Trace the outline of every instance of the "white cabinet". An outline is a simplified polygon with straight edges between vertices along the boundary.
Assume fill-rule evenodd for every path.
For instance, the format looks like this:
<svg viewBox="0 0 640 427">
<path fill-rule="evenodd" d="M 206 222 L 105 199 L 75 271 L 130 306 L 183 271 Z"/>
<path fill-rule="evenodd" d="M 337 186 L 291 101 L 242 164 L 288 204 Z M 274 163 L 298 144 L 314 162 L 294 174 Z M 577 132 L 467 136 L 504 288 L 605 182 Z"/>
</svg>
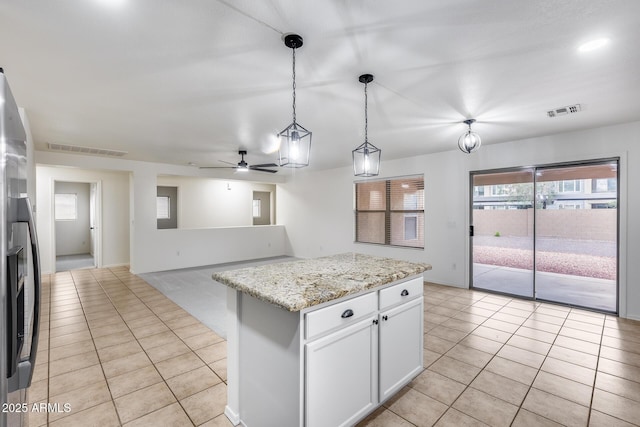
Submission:
<svg viewBox="0 0 640 427">
<path fill-rule="evenodd" d="M 349 426 L 361 419 L 418 375 L 423 370 L 423 290 L 422 277 L 307 313 L 305 321 L 307 341 L 305 348 L 305 422 L 306 427 L 325 426 Z M 333 331 L 318 339 L 313 338 L 327 331 Z M 340 327 L 341 321 L 350 326 Z"/>
<path fill-rule="evenodd" d="M 378 365 L 376 360 L 377 340 L 377 316 L 371 315 L 363 320 L 329 335 L 305 345 L 306 372 L 305 379 L 305 418 L 307 427 L 346 426 L 351 425 L 369 412 L 377 404 L 377 392 L 374 381 Z"/>
<path fill-rule="evenodd" d="M 423 367 L 423 307 L 422 298 L 416 298 L 389 310 L 380 313 L 379 336 L 379 394 L 380 401 L 386 400 L 422 371 Z"/>
<path fill-rule="evenodd" d="M 225 413 L 234 425 L 242 424 L 247 427 L 269 427 L 298 426 L 303 427 L 352 426 L 365 417 L 422 371 L 423 351 L 423 283 L 421 275 L 414 278 L 367 291 L 297 312 L 290 312 L 235 290 L 229 289 L 227 338 L 228 346 L 228 399 Z"/>
</svg>

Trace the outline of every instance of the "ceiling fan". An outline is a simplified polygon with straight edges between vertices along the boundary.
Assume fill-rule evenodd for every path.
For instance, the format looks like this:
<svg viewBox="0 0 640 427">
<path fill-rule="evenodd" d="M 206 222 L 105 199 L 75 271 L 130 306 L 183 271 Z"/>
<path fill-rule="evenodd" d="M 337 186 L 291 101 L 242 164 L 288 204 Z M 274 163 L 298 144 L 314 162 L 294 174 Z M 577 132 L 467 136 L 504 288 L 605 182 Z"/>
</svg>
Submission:
<svg viewBox="0 0 640 427">
<path fill-rule="evenodd" d="M 241 155 L 241 160 L 236 164 L 220 160 L 220 162 L 225 163 L 232 166 L 203 166 L 199 169 L 222 168 L 235 169 L 240 172 L 253 171 L 276 173 L 278 170 L 266 169 L 264 168 L 277 167 L 278 165 L 274 163 L 262 164 L 254 165 L 250 165 L 244 160 L 244 156 L 248 154 L 246 150 L 239 150 L 237 154 Z"/>
</svg>

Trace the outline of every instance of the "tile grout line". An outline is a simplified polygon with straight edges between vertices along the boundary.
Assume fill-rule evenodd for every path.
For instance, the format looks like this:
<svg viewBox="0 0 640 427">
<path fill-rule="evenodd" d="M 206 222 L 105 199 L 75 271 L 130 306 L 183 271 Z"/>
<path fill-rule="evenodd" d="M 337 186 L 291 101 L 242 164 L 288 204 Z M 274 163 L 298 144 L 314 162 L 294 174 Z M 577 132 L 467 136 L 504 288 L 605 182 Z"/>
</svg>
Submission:
<svg viewBox="0 0 640 427">
<path fill-rule="evenodd" d="M 470 388 L 471 388 L 475 390 L 478 390 L 470 386 L 482 372 L 484 372 L 485 367 L 496 357 L 498 352 L 506 345 L 507 339 L 500 347 L 492 356 L 487 362 L 474 377 L 474 378 L 470 380 L 469 384 L 465 384 L 465 388 L 460 393 L 448 406 L 447 410 L 444 411 L 438 418 L 435 422 L 434 424 L 437 424 L 443 416 L 447 413 L 449 409 L 454 408 L 452 409 L 457 410 L 458 409 L 452 407 L 464 393 Z M 478 327 L 482 326 L 485 322 L 493 317 L 498 311 L 507 306 L 507 304 L 513 301 L 513 299 L 510 299 L 509 301 L 501 306 L 499 310 L 494 311 L 494 312 L 491 316 L 487 317 L 487 319 L 470 331 L 461 339 L 463 339 L 467 337 L 472 334 L 472 332 L 476 330 Z M 458 345 L 463 345 L 464 347 L 464 344 L 460 344 L 460 339 L 456 344 L 444 353 L 437 359 L 428 366 L 432 366 L 434 364 L 444 356 L 454 347 Z M 468 305 L 462 308 L 468 308 L 472 306 L 476 303 L 481 301 L 487 297 L 487 296 L 491 296 L 491 294 L 487 294 L 471 304 Z M 465 414 L 465 415 L 474 419 L 480 422 L 482 422 L 482 421 L 472 416 L 461 411 L 459 412 L 461 412 Z M 511 333 L 510 339 L 514 334 L 516 333 Z M 452 380 L 456 381 L 458 381 L 448 377 L 446 377 Z M 516 415 L 517 417 L 517 411 L 515 415 L 514 416 L 514 420 Z M 460 361 L 458 362 L 465 363 L 467 362 Z M 458 312 L 462 312 L 461 308 Z M 475 349 L 475 350 L 482 351 L 482 350 Z M 455 317 L 450 317 L 450 319 L 454 318 Z M 443 322 L 438 325 L 442 325 Z M 425 368 L 426 371 L 429 368 Z M 500 331 L 503 332 L 505 331 Z M 468 347 L 471 348 L 473 347 Z M 453 359 L 456 360 L 458 359 Z"/>
<path fill-rule="evenodd" d="M 587 418 L 587 425 L 589 425 L 591 418 L 591 414 L 593 410 L 593 401 L 595 393 L 597 380 L 598 376 L 598 368 L 600 360 L 600 355 L 602 347 L 602 343 L 604 334 L 604 330 L 606 323 L 606 315 L 603 319 L 603 323 L 601 329 L 600 340 L 598 348 L 598 352 L 595 369 L 595 373 L 592 386 L 590 399 L 589 406 L 589 410 Z"/>
<path fill-rule="evenodd" d="M 137 293 L 133 290 L 116 275 L 113 273 L 123 286 L 125 286 L 129 292 L 133 295 L 143 304 L 150 310 L 154 317 L 158 319 L 161 323 L 171 331 L 175 337 L 179 340 L 197 357 L 203 362 L 204 366 L 207 366 L 220 381 L 222 383 L 227 384 L 216 372 L 211 369 L 207 363 L 197 354 L 195 350 L 188 345 L 184 340 L 173 331 L 173 328 L 169 327 L 162 318 L 159 317 L 152 307 L 147 304 L 143 299 L 139 297 Z M 152 364 L 175 399 L 194 426 L 196 425 L 195 421 L 191 417 L 188 412 L 169 385 L 164 377 L 157 369 L 155 365 L 156 363 L 152 361 L 148 354 L 147 350 L 144 347 L 140 346 L 145 354 L 149 359 Z M 150 288 L 155 290 L 160 293 L 165 300 L 171 301 L 174 305 L 175 303 L 159 291 L 154 288 L 149 284 L 144 279 L 140 278 L 141 281 Z M 123 317 L 123 320 L 139 345 L 139 339 L 128 325 L 127 321 Z M 163 407 L 135 419 L 137 419 L 150 414 L 159 410 L 163 409 Z M 176 304 L 179 308 L 181 310 L 190 315 L 186 310 Z M 117 307 L 113 306 L 118 312 L 120 315 L 120 312 Z M 110 295 L 109 297 L 110 301 L 111 299 Z M 184 397 L 186 398 L 192 395 Z M 115 398 L 114 400 L 114 406 L 115 404 Z M 198 320 L 199 324 L 201 322 Z M 149 336 L 156 335 L 153 334 Z M 179 355 L 174 357 L 179 357 Z M 102 287 L 102 284 L 99 285 Z M 172 359 L 170 358 L 165 360 Z M 198 392 L 193 394 L 200 393 Z"/>
<path fill-rule="evenodd" d="M 559 335 L 560 331 L 564 325 L 570 313 L 570 310 L 565 317 L 557 333 L 555 333 L 555 337 L 543 359 L 531 383 L 528 387 L 528 389 L 523 398 L 520 404 L 515 416 L 510 425 L 513 425 L 517 416 L 520 411 L 524 409 L 525 411 L 528 410 L 522 407 L 532 388 L 534 388 L 533 385 L 538 377 L 541 371 L 542 371 L 542 367 L 549 356 L 548 356 L 552 349 Z M 531 314 L 527 320 L 536 312 L 540 306 L 539 304 Z M 540 414 L 534 413 L 543 418 L 551 421 L 556 422 Z"/>
<path fill-rule="evenodd" d="M 522 406 L 526 398 L 530 391 L 533 387 L 533 384 L 538 375 L 541 370 L 542 366 L 546 360 L 546 359 L 551 356 L 548 356 L 553 346 L 559 335 L 560 331 L 564 326 L 572 311 L 571 307 L 566 313 L 567 313 L 557 333 L 555 333 L 555 337 L 553 342 L 549 344 L 551 344 L 549 349 L 544 356 L 545 357 L 542 362 L 540 366 L 537 370 L 536 375 L 533 379 L 533 380 L 530 385 L 529 383 L 528 389 L 520 404 L 519 406 L 518 404 L 518 410 L 514 416 L 514 418 L 511 422 L 512 425 L 515 420 L 515 419 L 522 408 Z M 474 378 L 465 388 L 455 400 L 449 406 L 449 408 L 452 408 L 455 403 L 464 392 L 469 388 L 475 388 L 471 386 L 471 385 L 475 379 L 476 378 L 482 373 L 487 365 L 496 357 L 499 352 L 508 342 L 512 337 L 516 335 L 517 329 L 516 332 L 510 333 L 511 332 L 502 331 L 507 333 L 511 334 L 509 338 L 502 345 L 495 353 L 491 358 L 484 366 L 478 374 Z M 541 305 L 540 303 L 536 303 L 536 307 L 525 319 L 518 327 L 518 329 L 523 326 L 524 322 L 531 319 L 532 316 L 536 313 L 538 309 Z M 506 303 L 502 305 L 500 309 L 496 310 L 492 315 L 487 318 L 487 320 L 491 319 L 496 314 L 500 312 L 500 310 L 504 309 L 511 302 L 515 300 L 512 298 Z M 476 302 L 481 301 L 486 297 L 486 296 L 465 307 L 463 308 L 467 308 L 473 306 Z M 483 323 L 479 325 L 467 334 L 463 339 L 470 335 L 477 327 L 481 326 L 485 323 L 483 321 Z M 437 362 L 442 356 L 446 355 L 446 354 L 449 350 L 448 351 L 444 353 L 437 359 L 428 366 L 430 366 Z M 537 413 L 535 414 L 551 421 L 554 421 Z M 467 414 L 465 413 L 465 415 L 469 416 L 475 419 L 478 419 Z M 563 397 L 555 395 L 552 393 L 548 393 L 561 398 Z M 444 321 L 438 325 L 440 326 L 443 325 Z M 456 344 L 456 345 L 460 344 L 460 339 Z M 514 361 L 512 362 L 521 364 L 520 362 Z M 541 320 L 540 322 L 544 323 L 548 323 Z M 537 340 L 532 338 L 528 338 L 537 341 L 539 340 Z M 443 415 L 444 417 L 444 412 L 440 417 L 439 420 Z M 532 351 L 525 349 L 521 349 L 527 351 Z M 522 364 L 524 366 L 528 366 L 530 365 L 526 365 Z M 496 397 L 494 396 L 493 396 L 489 394 L 489 396 Z M 488 294 L 489 297 L 492 294 Z M 450 317 L 450 319 L 452 318 L 456 318 L 454 317 Z M 588 409 L 591 410 L 590 406 Z M 462 311 L 463 309 L 458 310 Z M 507 322 L 505 323 L 509 323 L 511 322 Z M 482 393 L 482 390 L 478 390 L 481 391 Z"/>
<path fill-rule="evenodd" d="M 166 382 L 165 378 L 162 375 L 157 369 L 154 362 L 150 358 L 145 348 L 141 346 L 138 339 L 129 325 L 126 319 L 123 317 L 121 312 L 118 308 L 109 292 L 104 286 L 102 282 L 91 273 L 98 285 L 103 291 L 109 300 L 112 306 L 135 340 L 151 363 L 153 367 L 160 377 L 162 381 L 179 404 L 179 401 L 171 389 Z M 98 353 L 98 356 L 105 380 L 107 382 L 107 386 L 111 395 L 111 399 L 119 421 L 121 426 L 124 425 L 116 405 L 116 399 L 111 392 L 111 388 L 109 386 L 109 382 L 102 366 L 102 362 Z M 136 297 L 140 302 L 144 303 L 114 272 L 108 269 L 118 281 L 121 285 L 125 287 L 127 291 Z M 164 406 L 149 413 L 141 415 L 141 416 L 130 420 L 127 422 L 132 422 L 145 416 L 162 409 L 167 406 Z M 134 390 L 133 391 L 117 398 L 119 399 L 140 390 Z M 195 425 L 184 408 L 180 405 L 183 410 L 189 419 Z M 149 309 L 158 320 L 161 320 L 154 311 Z M 141 390 L 156 385 L 155 384 L 142 388 Z M 113 344 L 117 346 L 121 344 Z M 145 307 L 149 308 L 146 304 Z M 111 347 L 108 346 L 104 348 Z"/>
<path fill-rule="evenodd" d="M 78 301 L 83 312 L 83 314 L 96 356 L 105 382 L 110 395 L 113 406 L 120 425 L 123 425 L 119 412 L 117 410 L 113 396 L 103 367 L 103 363 L 100 358 L 93 334 L 87 314 L 86 303 L 83 303 L 83 297 L 80 295 L 78 281 L 80 277 L 74 276 L 73 271 L 68 272 L 70 273 L 72 284 L 78 297 Z M 113 301 L 107 291 L 95 277 L 92 272 L 90 272 L 92 279 L 91 285 L 96 284 L 105 296 L 108 298 L 111 305 L 118 314 L 122 321 L 126 323 L 113 303 Z M 83 409 L 81 412 L 92 408 L 99 405 L 98 404 Z M 89 283 L 85 283 L 83 287 L 89 285 Z M 59 419 L 63 419 L 66 417 L 62 417 Z M 49 374 L 49 379 L 51 378 Z"/>
</svg>

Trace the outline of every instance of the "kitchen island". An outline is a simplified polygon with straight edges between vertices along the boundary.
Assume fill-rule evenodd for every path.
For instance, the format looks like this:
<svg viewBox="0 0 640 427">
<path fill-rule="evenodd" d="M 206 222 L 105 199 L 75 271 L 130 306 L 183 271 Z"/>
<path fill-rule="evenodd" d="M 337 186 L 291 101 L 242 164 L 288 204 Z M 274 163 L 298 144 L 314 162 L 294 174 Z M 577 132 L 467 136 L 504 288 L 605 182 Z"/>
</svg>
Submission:
<svg viewBox="0 0 640 427">
<path fill-rule="evenodd" d="M 353 425 L 375 409 L 422 371 L 423 349 L 423 273 L 430 265 L 367 255 L 349 253 L 313 259 L 277 263 L 214 273 L 213 279 L 227 285 L 228 402 L 224 412 L 234 425 L 257 426 L 332 426 Z"/>
</svg>

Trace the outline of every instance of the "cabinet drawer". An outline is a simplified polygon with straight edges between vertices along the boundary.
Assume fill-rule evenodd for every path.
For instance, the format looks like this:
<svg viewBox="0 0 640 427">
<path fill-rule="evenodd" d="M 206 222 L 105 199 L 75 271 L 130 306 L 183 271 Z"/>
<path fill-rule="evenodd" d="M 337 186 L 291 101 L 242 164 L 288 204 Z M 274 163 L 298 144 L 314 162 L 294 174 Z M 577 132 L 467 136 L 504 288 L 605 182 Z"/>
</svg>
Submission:
<svg viewBox="0 0 640 427">
<path fill-rule="evenodd" d="M 419 277 L 387 288 L 380 291 L 380 308 L 381 310 L 399 303 L 410 300 L 423 295 L 423 281 L 422 277 Z"/>
<path fill-rule="evenodd" d="M 339 303 L 305 314 L 305 336 L 307 340 L 315 337 L 323 333 L 331 330 L 351 323 L 365 316 L 375 312 L 377 309 L 377 295 L 374 291 L 367 294 Z"/>
</svg>

